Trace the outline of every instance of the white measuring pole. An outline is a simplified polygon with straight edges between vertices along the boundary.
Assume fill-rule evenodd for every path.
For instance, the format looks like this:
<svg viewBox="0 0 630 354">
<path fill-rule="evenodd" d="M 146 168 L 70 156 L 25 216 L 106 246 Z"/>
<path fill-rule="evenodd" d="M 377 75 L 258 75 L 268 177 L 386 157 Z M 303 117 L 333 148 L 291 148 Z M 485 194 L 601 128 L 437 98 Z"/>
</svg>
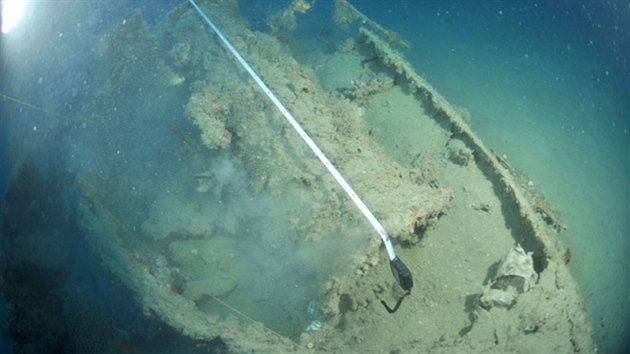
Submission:
<svg viewBox="0 0 630 354">
<path fill-rule="evenodd" d="M 387 251 L 390 261 L 394 260 L 396 256 L 390 237 L 383 227 L 348 183 L 300 125 L 246 61 L 242 57 L 227 39 L 195 2 L 194 0 L 188 0 L 191 4 L 213 30 L 224 44 L 255 81 L 258 85 L 279 110 L 324 165 L 339 184 L 349 196 L 377 232 L 382 239 Z"/>
</svg>

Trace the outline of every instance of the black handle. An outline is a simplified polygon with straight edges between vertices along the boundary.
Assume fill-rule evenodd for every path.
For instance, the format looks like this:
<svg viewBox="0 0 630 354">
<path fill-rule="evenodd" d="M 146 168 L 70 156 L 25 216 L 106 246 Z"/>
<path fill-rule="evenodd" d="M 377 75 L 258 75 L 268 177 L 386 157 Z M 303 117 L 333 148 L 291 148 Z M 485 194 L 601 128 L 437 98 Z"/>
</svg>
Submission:
<svg viewBox="0 0 630 354">
<path fill-rule="evenodd" d="M 390 261 L 392 272 L 398 283 L 405 292 L 405 294 L 400 297 L 393 308 L 391 308 L 387 305 L 385 301 L 381 300 L 381 302 L 386 309 L 390 313 L 395 313 L 399 308 L 404 298 L 411 293 L 411 289 L 413 286 L 413 280 L 412 275 L 410 271 L 406 265 L 396 256 L 394 259 Z"/>
<path fill-rule="evenodd" d="M 410 292 L 413 285 L 413 280 L 412 275 L 408 267 L 404 264 L 401 259 L 397 257 L 390 261 L 390 265 L 394 276 L 401 287 L 404 291 Z"/>
</svg>

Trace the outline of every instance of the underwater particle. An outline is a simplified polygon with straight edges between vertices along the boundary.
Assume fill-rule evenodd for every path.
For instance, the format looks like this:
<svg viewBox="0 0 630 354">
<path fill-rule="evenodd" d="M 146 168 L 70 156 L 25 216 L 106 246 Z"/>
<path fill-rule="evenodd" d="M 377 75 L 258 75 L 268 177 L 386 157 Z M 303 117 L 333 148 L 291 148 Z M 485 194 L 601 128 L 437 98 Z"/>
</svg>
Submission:
<svg viewBox="0 0 630 354">
<path fill-rule="evenodd" d="M 563 255 L 563 261 L 565 265 L 568 265 L 571 261 L 572 257 L 572 253 L 570 249 L 571 248 L 567 248 Z"/>
<path fill-rule="evenodd" d="M 175 86 L 177 86 L 183 84 L 186 80 L 185 78 L 177 74 L 174 74 L 169 81 L 170 85 Z"/>
<path fill-rule="evenodd" d="M 313 320 L 306 329 L 307 332 L 317 332 L 321 330 L 322 326 L 321 322 L 317 320 Z"/>
<path fill-rule="evenodd" d="M 293 4 L 292 8 L 291 9 L 292 13 L 294 13 L 298 12 L 304 14 L 305 14 L 312 8 L 313 4 L 314 3 L 308 3 L 307 1 L 303 0 L 296 0 Z"/>
<path fill-rule="evenodd" d="M 310 301 L 307 308 L 307 312 L 310 317 L 314 317 L 316 313 L 316 306 L 315 302 L 311 301 L 311 303 Z"/>
<path fill-rule="evenodd" d="M 308 349 L 314 349 L 315 347 L 315 340 L 311 334 L 305 332 L 300 335 L 300 342 Z"/>
<path fill-rule="evenodd" d="M 452 139 L 448 142 L 447 147 L 449 156 L 449 160 L 454 163 L 461 166 L 466 166 L 472 161 L 474 161 L 474 155 L 473 150 L 466 146 L 466 145 L 462 140 L 458 139 Z"/>
</svg>

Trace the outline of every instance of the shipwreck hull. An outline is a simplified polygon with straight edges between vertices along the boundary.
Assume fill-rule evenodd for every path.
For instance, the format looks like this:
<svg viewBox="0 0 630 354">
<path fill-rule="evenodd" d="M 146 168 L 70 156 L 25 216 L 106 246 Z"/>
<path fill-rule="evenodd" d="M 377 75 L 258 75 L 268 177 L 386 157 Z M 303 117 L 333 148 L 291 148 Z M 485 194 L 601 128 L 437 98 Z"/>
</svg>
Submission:
<svg viewBox="0 0 630 354">
<path fill-rule="evenodd" d="M 188 337 L 212 343 L 221 340 L 232 352 L 355 351 L 516 351 L 529 350 L 594 351 L 590 328 L 578 290 L 562 258 L 564 250 L 556 237 L 563 227 L 557 212 L 547 208 L 527 185 L 527 179 L 486 146 L 471 129 L 459 109 L 448 103 L 397 51 L 407 44 L 365 17 L 345 1 L 337 1 L 336 23 L 344 26 L 349 40 L 318 69 L 302 63 L 293 55 L 291 33 L 295 19 L 305 21 L 308 9 L 299 1 L 270 19 L 274 35 L 251 30 L 233 1 L 207 1 L 200 4 L 337 167 L 390 233 L 396 247 L 414 275 L 415 287 L 396 315 L 387 314 L 379 301 L 393 302 L 403 293 L 391 275 L 379 238 L 305 144 L 208 30 L 190 5 L 184 3 L 172 11 L 162 36 L 169 38 L 172 50 L 158 64 L 174 78 L 185 77 L 191 91 L 185 106 L 186 118 L 200 130 L 192 141 L 190 179 L 181 183 L 193 191 L 175 198 L 159 195 L 147 216 L 133 225 L 123 210 L 124 200 L 115 199 L 116 180 L 85 175 L 79 182 L 86 207 L 81 214 L 88 243 L 105 266 L 136 294 L 147 316 L 157 318 Z M 481 306 L 479 299 L 491 285 L 498 263 L 516 242 L 522 246 L 524 255 L 531 254 L 536 282 L 515 292 L 516 302 Z M 322 74 L 336 65 L 334 58 L 343 57 L 355 78 L 332 91 L 324 88 Z M 127 20 L 127 45 L 164 40 L 159 34 L 148 34 L 139 15 Z M 207 157 L 205 150 L 225 157 L 225 165 Z M 255 282 L 262 277 L 277 284 L 276 289 Z M 250 262 L 257 254 L 271 265 Z M 318 320 L 322 328 L 306 330 L 313 320 Z M 252 200 L 248 206 L 229 203 L 245 199 Z M 234 179 L 243 179 L 242 188 L 233 188 Z M 225 173 L 235 166 L 243 173 Z M 310 303 L 317 304 L 312 313 L 308 312 Z M 127 73 L 122 63 L 119 76 Z"/>
</svg>

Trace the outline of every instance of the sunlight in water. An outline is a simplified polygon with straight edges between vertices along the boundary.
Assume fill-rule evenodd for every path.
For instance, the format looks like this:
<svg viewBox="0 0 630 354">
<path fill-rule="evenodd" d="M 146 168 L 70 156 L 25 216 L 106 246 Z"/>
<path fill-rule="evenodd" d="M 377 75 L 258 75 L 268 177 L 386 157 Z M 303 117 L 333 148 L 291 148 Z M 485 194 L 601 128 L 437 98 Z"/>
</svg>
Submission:
<svg viewBox="0 0 630 354">
<path fill-rule="evenodd" d="M 21 18 L 24 11 L 26 0 L 6 0 L 2 2 L 2 33 L 7 33 L 18 23 Z"/>
</svg>

